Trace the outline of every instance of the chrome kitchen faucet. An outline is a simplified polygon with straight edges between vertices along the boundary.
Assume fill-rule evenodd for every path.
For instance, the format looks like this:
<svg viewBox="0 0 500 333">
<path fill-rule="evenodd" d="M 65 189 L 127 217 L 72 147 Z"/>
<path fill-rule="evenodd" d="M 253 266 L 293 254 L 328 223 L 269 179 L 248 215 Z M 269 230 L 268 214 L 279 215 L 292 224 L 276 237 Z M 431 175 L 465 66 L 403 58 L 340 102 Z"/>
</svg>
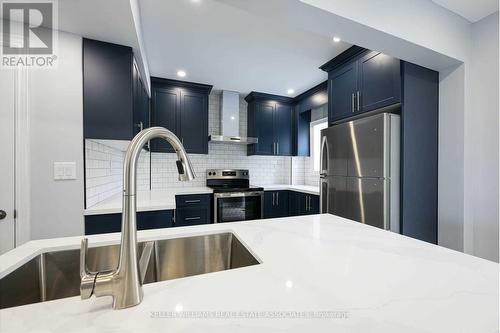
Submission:
<svg viewBox="0 0 500 333">
<path fill-rule="evenodd" d="M 84 238 L 81 243 L 80 264 L 81 286 L 80 284 L 81 299 L 89 299 L 93 294 L 97 297 L 104 296 L 113 296 L 113 309 L 121 309 L 137 305 L 142 301 L 143 297 L 142 285 L 148 264 L 153 248 L 153 242 L 147 242 L 139 261 L 137 257 L 136 191 L 137 186 L 136 176 L 138 157 L 145 144 L 151 139 L 158 138 L 166 140 L 174 149 L 178 158 L 176 162 L 180 181 L 187 181 L 195 178 L 195 174 L 189 159 L 181 142 L 172 132 L 162 127 L 154 127 L 143 130 L 135 136 L 129 145 L 124 159 L 123 178 L 123 185 L 122 223 L 121 236 L 120 255 L 118 267 L 114 271 L 96 272 L 90 272 L 87 267 L 88 238 Z"/>
</svg>

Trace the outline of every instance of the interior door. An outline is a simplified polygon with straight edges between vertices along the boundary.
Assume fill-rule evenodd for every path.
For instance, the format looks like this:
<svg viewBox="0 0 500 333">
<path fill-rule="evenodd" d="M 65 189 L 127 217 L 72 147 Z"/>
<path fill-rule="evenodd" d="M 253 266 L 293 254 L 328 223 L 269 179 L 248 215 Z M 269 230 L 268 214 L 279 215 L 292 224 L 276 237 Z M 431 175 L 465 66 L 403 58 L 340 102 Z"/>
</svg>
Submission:
<svg viewBox="0 0 500 333">
<path fill-rule="evenodd" d="M 2 87 L 0 95 L 0 170 L 0 246 L 0 255 L 15 247 L 15 218 L 14 220 L 15 178 L 15 148 L 14 144 L 15 132 L 15 78 L 16 72 L 13 70 L 2 70 L 0 77 L 0 86 Z"/>
</svg>

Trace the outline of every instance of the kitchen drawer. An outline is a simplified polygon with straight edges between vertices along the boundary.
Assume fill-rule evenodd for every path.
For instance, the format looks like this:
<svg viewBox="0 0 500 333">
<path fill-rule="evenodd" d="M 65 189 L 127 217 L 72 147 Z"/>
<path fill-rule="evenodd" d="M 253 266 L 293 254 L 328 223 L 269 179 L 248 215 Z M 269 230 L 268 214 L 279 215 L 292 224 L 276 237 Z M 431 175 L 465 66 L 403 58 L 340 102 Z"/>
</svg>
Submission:
<svg viewBox="0 0 500 333">
<path fill-rule="evenodd" d="M 105 233 L 120 232 L 121 230 L 121 223 L 122 213 L 115 213 L 113 214 L 109 214 L 89 215 L 85 216 L 85 235 Z M 172 227 L 173 223 L 173 210 L 161 210 L 157 211 L 153 211 L 137 212 L 137 230 L 141 230 L 163 228 Z"/>
<path fill-rule="evenodd" d="M 193 195 L 176 195 L 176 207 L 191 206 L 197 206 L 201 205 L 205 206 L 209 206 L 210 204 L 211 195 L 209 194 L 195 194 Z"/>
<path fill-rule="evenodd" d="M 181 207 L 176 210 L 174 226 L 184 226 L 195 225 L 206 224 L 210 223 L 210 211 L 208 207 Z"/>
</svg>

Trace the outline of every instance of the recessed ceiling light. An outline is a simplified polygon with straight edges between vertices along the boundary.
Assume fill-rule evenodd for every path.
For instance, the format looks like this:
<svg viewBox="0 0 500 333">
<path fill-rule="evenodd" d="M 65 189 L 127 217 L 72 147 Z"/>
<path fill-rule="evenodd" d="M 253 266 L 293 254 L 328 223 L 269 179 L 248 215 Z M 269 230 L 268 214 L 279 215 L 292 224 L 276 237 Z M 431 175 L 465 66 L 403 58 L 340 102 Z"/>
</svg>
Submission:
<svg viewBox="0 0 500 333">
<path fill-rule="evenodd" d="M 192 3 L 199 3 L 202 1 L 200 0 L 191 0 Z"/>
<path fill-rule="evenodd" d="M 294 89 L 288 89 L 287 92 L 288 95 L 290 95 L 294 94 L 295 90 L 294 92 Z"/>
<path fill-rule="evenodd" d="M 340 37 L 335 36 L 334 38 L 333 36 L 333 40 L 336 44 L 337 43 L 341 41 Z"/>
<path fill-rule="evenodd" d="M 180 71 L 177 71 L 177 76 L 181 77 L 185 77 L 186 76 L 186 72 L 182 70 L 178 70 Z"/>
</svg>

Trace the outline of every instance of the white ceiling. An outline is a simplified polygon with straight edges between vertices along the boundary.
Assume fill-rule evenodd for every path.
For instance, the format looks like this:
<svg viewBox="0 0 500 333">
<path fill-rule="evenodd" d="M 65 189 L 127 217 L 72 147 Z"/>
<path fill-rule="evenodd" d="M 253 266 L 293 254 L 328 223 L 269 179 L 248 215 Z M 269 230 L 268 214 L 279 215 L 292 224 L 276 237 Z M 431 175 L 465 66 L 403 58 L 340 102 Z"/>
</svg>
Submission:
<svg viewBox="0 0 500 333">
<path fill-rule="evenodd" d="M 352 45 L 343 42 L 333 43 L 332 36 L 319 35 L 282 21 L 269 19 L 264 16 L 258 16 L 216 0 L 140 0 L 140 6 L 144 43 L 151 75 L 167 78 L 177 78 L 176 74 L 179 69 L 186 71 L 187 75 L 184 80 L 215 85 L 213 89 L 224 89 L 238 91 L 244 94 L 254 91 L 285 95 L 288 89 L 294 89 L 296 95 L 325 80 L 328 76 L 317 68 Z"/>
<path fill-rule="evenodd" d="M 499 0 L 431 0 L 435 3 L 463 17 L 469 21 L 473 23 L 480 20 L 485 17 L 499 10 Z"/>
</svg>

